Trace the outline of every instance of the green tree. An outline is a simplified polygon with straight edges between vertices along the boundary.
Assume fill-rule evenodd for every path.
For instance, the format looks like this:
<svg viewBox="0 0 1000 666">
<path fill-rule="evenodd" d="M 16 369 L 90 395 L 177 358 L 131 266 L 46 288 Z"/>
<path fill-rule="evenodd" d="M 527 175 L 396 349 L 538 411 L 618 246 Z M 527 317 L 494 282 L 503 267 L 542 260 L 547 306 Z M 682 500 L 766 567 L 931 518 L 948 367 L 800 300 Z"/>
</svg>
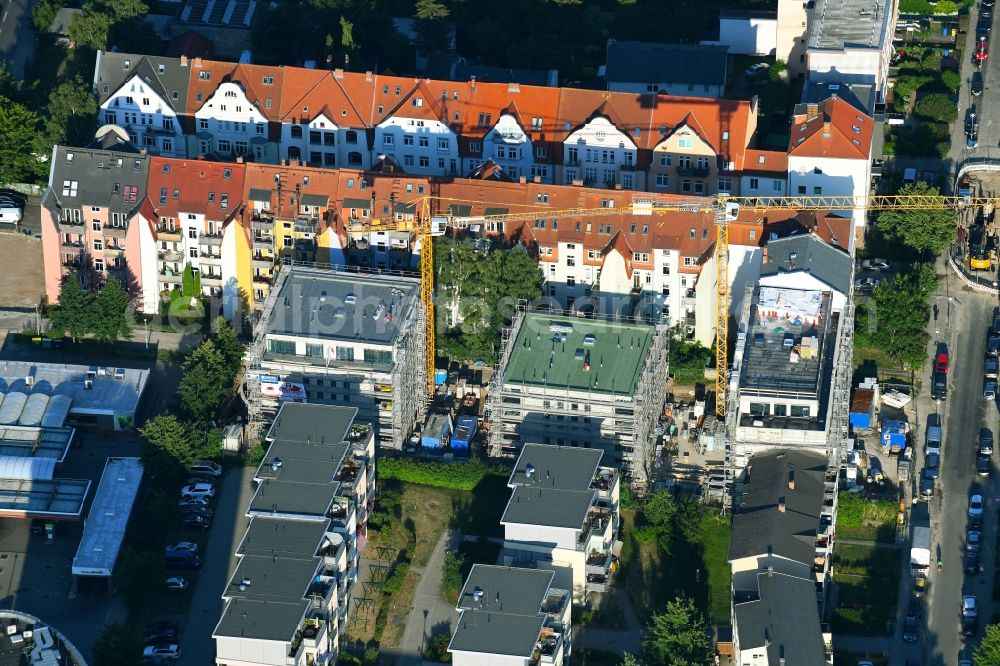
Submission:
<svg viewBox="0 0 1000 666">
<path fill-rule="evenodd" d="M 663 612 L 654 613 L 649 624 L 649 631 L 643 642 L 642 656 L 646 663 L 667 666 L 685 666 L 706 665 L 710 663 L 712 657 L 706 623 L 702 614 L 697 608 L 693 600 L 687 597 L 681 597 L 667 602 Z"/>
<path fill-rule="evenodd" d="M 623 659 L 619 666 L 641 666 L 637 660 L 634 656 L 627 652 L 623 655 Z"/>
<path fill-rule="evenodd" d="M 104 283 L 93 302 L 93 306 L 89 309 L 90 319 L 89 327 L 96 340 L 107 342 L 114 342 L 120 338 L 127 339 L 131 337 L 132 323 L 134 314 L 130 298 L 117 277 L 111 276 Z"/>
<path fill-rule="evenodd" d="M 152 450 L 185 467 L 198 459 L 197 452 L 193 444 L 195 437 L 194 433 L 189 425 L 170 412 L 164 412 L 149 419 L 139 431 L 144 441 Z"/>
<path fill-rule="evenodd" d="M 445 19 L 450 15 L 450 10 L 443 4 L 437 0 L 417 0 L 415 7 L 417 42 L 420 49 L 426 53 L 447 50 L 449 34 L 451 27 Z"/>
<path fill-rule="evenodd" d="M 465 577 L 466 558 L 460 552 L 447 551 L 445 555 L 442 571 L 441 591 L 445 599 L 453 604 L 457 603 Z"/>
<path fill-rule="evenodd" d="M 97 638 L 92 648 L 93 663 L 108 666 L 133 666 L 141 661 L 143 646 L 141 639 L 132 626 L 124 623 L 112 623 L 103 625 Z"/>
<path fill-rule="evenodd" d="M 341 35 L 341 45 L 345 51 L 353 51 L 359 48 L 353 37 L 354 25 L 352 22 L 347 20 L 345 16 L 341 15 L 340 19 Z"/>
<path fill-rule="evenodd" d="M 871 301 L 859 306 L 855 324 L 856 344 L 880 349 L 892 357 L 911 368 L 919 368 L 924 364 L 929 336 L 925 329 L 929 316 L 925 287 L 912 274 L 900 274 L 874 288 Z"/>
<path fill-rule="evenodd" d="M 39 117 L 22 104 L 0 96 L 0 183 L 33 182 L 41 176 L 47 164 L 37 158 L 36 153 L 38 146 L 37 135 L 41 122 Z"/>
<path fill-rule="evenodd" d="M 211 340 L 205 340 L 188 356 L 184 363 L 184 372 L 178 387 L 181 403 L 185 413 L 197 423 L 206 423 L 215 417 L 223 403 L 232 394 L 233 380 L 232 374 L 228 372 L 223 355 Z"/>
<path fill-rule="evenodd" d="M 74 342 L 90 333 L 91 318 L 89 310 L 93 300 L 92 296 L 82 288 L 79 276 L 75 273 L 71 273 L 64 278 L 56 305 L 51 310 L 49 315 L 52 332 L 58 336 L 69 335 Z"/>
<path fill-rule="evenodd" d="M 107 49 L 108 35 L 112 22 L 111 17 L 100 11 L 93 4 L 86 4 L 81 13 L 76 15 L 71 21 L 67 31 L 69 38 L 76 46 L 96 50 Z"/>
<path fill-rule="evenodd" d="M 1000 663 L 1000 624 L 993 623 L 986 627 L 981 641 L 974 654 L 974 657 L 976 666 L 995 666 Z"/>
<path fill-rule="evenodd" d="M 68 4 L 63 0 L 41 0 L 32 10 L 31 21 L 36 33 L 40 35 L 48 34 L 48 31 L 56 17 L 59 10 Z"/>
<path fill-rule="evenodd" d="M 960 73 L 950 70 L 945 70 L 941 72 L 940 78 L 942 85 L 953 91 L 957 91 L 961 86 L 962 79 Z"/>
<path fill-rule="evenodd" d="M 216 321 L 214 331 L 210 338 L 222 355 L 227 371 L 232 381 L 241 368 L 245 351 L 244 345 L 240 341 L 230 321 L 220 317 Z"/>
<path fill-rule="evenodd" d="M 650 494 L 643 508 L 643 516 L 646 522 L 658 528 L 665 529 L 671 525 L 677 510 L 677 504 L 669 492 L 665 490 L 660 490 Z"/>
<path fill-rule="evenodd" d="M 184 269 L 182 277 L 182 294 L 187 299 L 200 297 L 202 293 L 201 286 L 200 273 L 195 273 L 191 264 L 187 264 Z"/>
<path fill-rule="evenodd" d="M 47 109 L 48 113 L 43 134 L 49 146 L 56 144 L 83 146 L 88 144 L 93 139 L 97 116 L 97 104 L 88 87 L 78 75 L 74 78 L 63 82 L 53 89 L 48 98 Z M 70 26 L 71 35 L 74 26 L 79 15 Z"/>
<path fill-rule="evenodd" d="M 701 543 L 702 539 L 702 512 L 700 507 L 697 502 L 690 500 L 685 500 L 678 503 L 673 522 L 674 530 L 682 536 L 686 542 L 693 544 Z"/>
<path fill-rule="evenodd" d="M 950 123 L 956 119 L 958 111 L 956 103 L 947 95 L 942 93 L 935 93 L 926 96 L 918 101 L 914 109 L 918 115 L 940 122 Z"/>
<path fill-rule="evenodd" d="M 948 248 L 955 240 L 957 232 L 955 213 L 946 209 L 936 210 L 890 210 L 880 213 L 877 222 L 877 229 L 888 241 L 900 243 L 922 255 L 937 254 Z M 901 187 L 899 194 L 908 195 L 940 196 L 938 189 L 922 181 Z"/>
<path fill-rule="evenodd" d="M 111 16 L 113 23 L 128 21 L 132 19 L 144 16 L 148 13 L 148 5 L 142 0 L 100 0 L 99 5 L 102 11 Z"/>
<path fill-rule="evenodd" d="M 156 601 L 165 577 L 164 561 L 162 553 L 149 550 L 135 550 L 129 549 L 124 552 L 114 568 L 113 582 L 118 593 L 122 595 L 126 608 L 134 615 L 140 613 Z"/>
</svg>

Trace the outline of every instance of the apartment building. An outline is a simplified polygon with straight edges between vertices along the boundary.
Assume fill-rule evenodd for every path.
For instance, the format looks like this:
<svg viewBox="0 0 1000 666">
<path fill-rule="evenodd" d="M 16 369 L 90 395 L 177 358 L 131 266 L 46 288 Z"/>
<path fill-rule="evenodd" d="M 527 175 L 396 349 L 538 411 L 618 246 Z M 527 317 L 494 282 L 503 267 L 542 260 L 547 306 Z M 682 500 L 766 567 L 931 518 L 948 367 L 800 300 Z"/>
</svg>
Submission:
<svg viewBox="0 0 1000 666">
<path fill-rule="evenodd" d="M 734 649 L 737 663 L 765 666 L 786 663 L 832 664 L 820 625 L 829 577 L 837 510 L 837 469 L 831 469 L 826 455 L 799 450 L 785 449 L 755 455 L 749 462 L 734 518 L 732 538 L 728 557 L 732 572 L 732 618 Z"/>
<path fill-rule="evenodd" d="M 668 326 L 664 323 L 639 323 L 629 320 L 569 317 L 529 310 L 516 313 L 511 327 L 504 330 L 500 362 L 490 386 L 486 410 L 491 423 L 489 447 L 491 456 L 517 456 L 525 443 L 563 444 L 604 450 L 610 463 L 621 465 L 630 483 L 645 488 L 651 469 L 656 437 L 654 430 L 665 399 L 662 389 L 666 382 Z"/>
<path fill-rule="evenodd" d="M 409 175 L 461 177 L 491 160 L 511 179 L 525 178 L 569 184 L 576 181 L 600 187 L 694 194 L 736 193 L 745 153 L 756 130 L 757 101 L 736 101 L 676 96 L 647 92 L 637 94 L 521 85 L 517 83 L 456 82 L 288 67 L 269 67 L 186 58 L 149 60 L 141 56 L 101 53 L 95 72 L 95 87 L 105 119 L 125 126 L 148 151 L 180 156 L 212 155 L 226 160 L 248 155 L 258 162 L 278 163 L 296 159 L 313 166 L 367 169 L 387 160 Z M 138 99 L 184 120 L 166 124 L 183 132 L 183 142 L 172 135 L 166 151 L 162 140 L 150 142 L 130 128 L 145 128 L 146 116 L 126 115 Z M 163 132 L 164 121 L 150 116 L 153 127 Z M 135 98 L 132 86 L 142 86 L 144 97 Z"/>
<path fill-rule="evenodd" d="M 374 438 L 370 426 L 356 422 L 356 410 L 342 407 L 285 403 L 268 433 L 269 449 L 255 475 L 256 491 L 246 512 L 252 519 L 236 551 L 237 566 L 223 592 L 224 610 L 212 634 L 216 644 L 216 665 L 239 664 L 247 666 L 328 666 L 336 663 L 357 573 L 359 551 L 363 548 L 364 521 L 358 512 L 369 509 L 374 482 Z"/>
<path fill-rule="evenodd" d="M 281 388 L 289 385 L 297 390 L 297 398 L 312 403 L 348 406 L 358 410 L 358 418 L 373 425 L 378 446 L 400 449 L 423 414 L 426 382 L 424 311 L 419 299 L 420 281 L 414 277 L 287 265 L 280 270 L 265 305 L 250 353 L 249 373 L 259 375 L 259 398 L 254 409 L 273 415 L 290 396 Z"/>
<path fill-rule="evenodd" d="M 872 179 L 871 152 L 872 135 L 875 127 L 874 119 L 837 96 L 833 96 L 820 103 L 798 105 L 793 116 L 788 155 L 788 193 L 793 196 L 847 196 L 862 197 L 868 194 Z M 866 215 L 865 209 L 833 211 L 854 220 L 854 232 L 849 249 L 863 246 Z"/>
<path fill-rule="evenodd" d="M 523 446 L 508 483 L 513 492 L 501 519 L 505 534 L 501 560 L 513 566 L 553 570 L 556 584 L 570 591 L 574 604 L 586 604 L 589 594 L 605 592 L 609 581 L 620 521 L 619 510 L 620 475 L 615 467 L 601 466 L 602 458 L 610 458 L 597 449 L 529 443 Z"/>
<path fill-rule="evenodd" d="M 799 63 L 795 66 L 799 72 L 804 72 L 807 79 L 811 81 L 845 84 L 867 84 L 875 87 L 877 102 L 884 102 L 889 66 L 894 49 L 893 38 L 898 5 L 895 0 L 817 0 L 808 12 L 808 33 L 804 40 L 805 48 L 799 50 Z"/>
<path fill-rule="evenodd" d="M 531 666 L 542 664 L 557 666 L 568 663 L 571 650 L 571 601 L 569 592 L 554 586 L 552 572 L 520 568 L 475 564 L 465 582 L 457 604 L 459 619 L 448 649 L 456 666 Z"/>
<path fill-rule="evenodd" d="M 46 298 L 52 303 L 57 300 L 64 275 L 72 271 L 79 275 L 86 286 L 98 286 L 108 274 L 115 274 L 146 309 L 157 302 L 158 282 L 154 264 L 142 262 L 143 256 L 155 256 L 152 216 L 142 211 L 146 196 L 150 158 L 143 154 L 56 146 L 53 150 L 49 178 L 40 208 Z"/>
</svg>

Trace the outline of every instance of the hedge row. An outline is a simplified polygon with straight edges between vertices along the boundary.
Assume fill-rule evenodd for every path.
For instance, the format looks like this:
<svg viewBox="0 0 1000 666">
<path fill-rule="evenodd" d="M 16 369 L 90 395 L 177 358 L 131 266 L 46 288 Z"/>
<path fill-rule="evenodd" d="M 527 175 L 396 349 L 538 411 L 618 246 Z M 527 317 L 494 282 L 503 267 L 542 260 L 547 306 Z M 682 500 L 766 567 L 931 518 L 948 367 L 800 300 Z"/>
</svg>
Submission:
<svg viewBox="0 0 1000 666">
<path fill-rule="evenodd" d="M 467 462 L 449 462 L 427 461 L 409 458 L 378 458 L 377 463 L 377 477 L 384 480 L 395 480 L 429 486 L 467 491 L 472 490 L 487 476 L 509 476 L 510 470 L 502 466 L 485 464 L 478 460 L 471 460 Z"/>
</svg>

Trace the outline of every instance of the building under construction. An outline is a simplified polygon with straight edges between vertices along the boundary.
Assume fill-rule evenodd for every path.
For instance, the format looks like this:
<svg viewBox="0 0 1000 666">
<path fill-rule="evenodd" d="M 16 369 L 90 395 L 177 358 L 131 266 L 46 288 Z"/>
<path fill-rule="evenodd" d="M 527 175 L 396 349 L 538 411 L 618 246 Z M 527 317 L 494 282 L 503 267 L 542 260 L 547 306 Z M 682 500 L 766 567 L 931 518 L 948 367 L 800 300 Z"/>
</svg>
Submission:
<svg viewBox="0 0 1000 666">
<path fill-rule="evenodd" d="M 558 316 L 543 312 L 521 310 L 503 334 L 500 364 L 488 390 L 487 417 L 490 425 L 489 450 L 491 456 L 516 456 L 525 442 L 600 448 L 622 465 L 624 473 L 636 487 L 644 488 L 649 482 L 658 434 L 656 427 L 666 399 L 669 333 L 667 322 L 643 322 Z"/>
<path fill-rule="evenodd" d="M 411 276 L 297 265 L 282 265 L 258 322 L 248 360 L 248 372 L 244 386 L 252 435 L 259 433 L 284 401 L 296 401 L 358 408 L 358 420 L 373 423 L 377 445 L 400 450 L 426 409 L 425 312 L 420 299 L 420 280 Z"/>
</svg>

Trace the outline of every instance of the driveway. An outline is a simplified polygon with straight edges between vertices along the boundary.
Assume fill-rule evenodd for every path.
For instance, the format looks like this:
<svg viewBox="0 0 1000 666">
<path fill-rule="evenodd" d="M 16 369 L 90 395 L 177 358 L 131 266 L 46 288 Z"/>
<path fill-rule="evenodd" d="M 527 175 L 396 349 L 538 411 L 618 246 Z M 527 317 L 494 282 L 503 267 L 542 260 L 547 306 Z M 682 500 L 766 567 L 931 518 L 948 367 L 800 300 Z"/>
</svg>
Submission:
<svg viewBox="0 0 1000 666">
<path fill-rule="evenodd" d="M 182 658 L 177 662 L 178 666 L 203 666 L 208 663 L 214 663 L 215 646 L 212 633 L 221 616 L 223 605 L 221 595 L 237 564 L 234 553 L 247 528 L 249 521 L 245 513 L 253 493 L 252 477 L 254 469 L 248 466 L 228 470 L 222 482 L 215 516 L 202 557 L 203 562 L 194 586 L 191 605 L 185 624 L 182 618 Z"/>
</svg>

